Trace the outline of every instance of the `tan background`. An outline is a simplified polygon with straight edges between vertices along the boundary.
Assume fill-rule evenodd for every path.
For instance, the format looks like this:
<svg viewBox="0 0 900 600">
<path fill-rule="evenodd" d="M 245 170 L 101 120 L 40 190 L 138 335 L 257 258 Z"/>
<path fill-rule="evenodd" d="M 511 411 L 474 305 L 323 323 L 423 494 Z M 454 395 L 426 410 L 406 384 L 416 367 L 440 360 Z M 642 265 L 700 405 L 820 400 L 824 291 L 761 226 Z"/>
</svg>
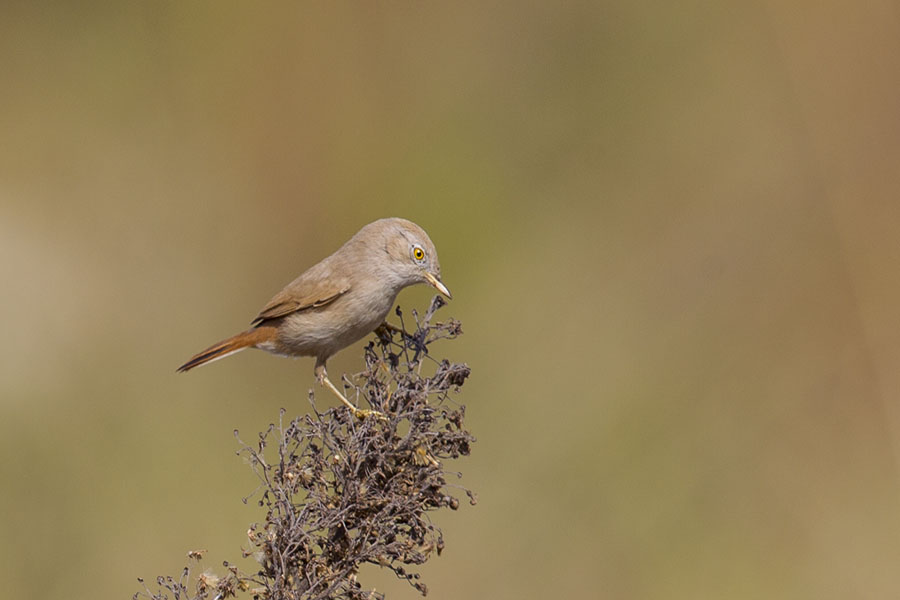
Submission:
<svg viewBox="0 0 900 600">
<path fill-rule="evenodd" d="M 454 300 L 443 314 L 461 318 L 467 335 L 441 351 L 475 369 L 463 397 L 478 444 L 461 468 L 481 503 L 435 519 L 445 530 L 448 551 L 424 570 L 434 598 L 884 598 L 900 596 L 900 490 L 898 486 L 900 359 L 900 12 L 891 2 L 620 2 L 575 3 L 391 3 L 294 6 L 187 2 L 43 7 L 6 4 L 0 13 L 0 309 L 4 335 L 0 351 L 0 580 L 7 598 L 129 598 L 139 577 L 179 572 L 188 549 L 209 548 L 208 567 L 237 558 L 247 524 L 261 515 L 239 501 L 255 484 L 234 450 L 233 427 L 251 437 L 284 407 L 304 412 L 313 361 L 289 362 L 249 352 L 184 376 L 173 369 L 196 350 L 243 327 L 273 292 L 373 218 L 396 214 L 420 222 L 436 242 Z M 376 571 L 362 576 L 393 598 L 417 597 L 404 584 Z M 358 346 L 333 361 L 333 373 L 360 369 Z M 424 307 L 431 293 L 423 287 L 400 295 L 404 307 Z"/>
</svg>

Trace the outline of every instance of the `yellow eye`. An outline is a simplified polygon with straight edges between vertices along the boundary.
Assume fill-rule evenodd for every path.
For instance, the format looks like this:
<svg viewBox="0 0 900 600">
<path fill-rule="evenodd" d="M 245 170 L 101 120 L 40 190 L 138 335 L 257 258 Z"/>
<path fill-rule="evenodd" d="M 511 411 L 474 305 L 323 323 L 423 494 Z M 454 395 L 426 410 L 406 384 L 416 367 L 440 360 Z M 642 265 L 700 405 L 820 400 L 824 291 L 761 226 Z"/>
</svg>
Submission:
<svg viewBox="0 0 900 600">
<path fill-rule="evenodd" d="M 413 252 L 413 256 L 415 260 L 419 261 L 423 260 L 425 256 L 425 252 L 422 248 L 418 246 L 414 248 Z"/>
</svg>

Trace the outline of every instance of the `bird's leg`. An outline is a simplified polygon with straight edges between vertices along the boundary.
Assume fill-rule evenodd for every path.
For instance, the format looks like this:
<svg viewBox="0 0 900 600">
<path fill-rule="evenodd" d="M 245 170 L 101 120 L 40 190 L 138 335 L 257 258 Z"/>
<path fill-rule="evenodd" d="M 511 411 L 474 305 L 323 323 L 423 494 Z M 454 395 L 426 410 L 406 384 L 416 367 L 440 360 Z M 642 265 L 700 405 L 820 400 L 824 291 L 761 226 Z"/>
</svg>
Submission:
<svg viewBox="0 0 900 600">
<path fill-rule="evenodd" d="M 315 374 L 319 383 L 330 390 L 340 399 L 342 403 L 350 409 L 356 417 L 361 419 L 370 416 L 375 416 L 382 419 L 386 419 L 383 414 L 375 410 L 361 409 L 353 405 L 330 380 L 327 375 L 324 362 L 321 363 L 317 362 L 315 369 Z"/>
</svg>

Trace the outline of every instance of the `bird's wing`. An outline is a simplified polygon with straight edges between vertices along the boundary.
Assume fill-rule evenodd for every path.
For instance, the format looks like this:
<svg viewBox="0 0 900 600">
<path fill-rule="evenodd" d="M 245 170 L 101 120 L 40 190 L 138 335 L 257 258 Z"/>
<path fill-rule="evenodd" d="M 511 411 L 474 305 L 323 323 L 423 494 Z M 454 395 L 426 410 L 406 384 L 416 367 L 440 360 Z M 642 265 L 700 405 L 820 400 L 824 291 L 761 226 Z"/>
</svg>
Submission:
<svg viewBox="0 0 900 600">
<path fill-rule="evenodd" d="M 338 276 L 326 269 L 318 269 L 314 268 L 300 276 L 272 298 L 251 323 L 258 324 L 263 321 L 284 316 L 288 314 L 310 308 L 320 307 L 329 304 L 350 290 L 350 283 L 347 278 Z"/>
</svg>

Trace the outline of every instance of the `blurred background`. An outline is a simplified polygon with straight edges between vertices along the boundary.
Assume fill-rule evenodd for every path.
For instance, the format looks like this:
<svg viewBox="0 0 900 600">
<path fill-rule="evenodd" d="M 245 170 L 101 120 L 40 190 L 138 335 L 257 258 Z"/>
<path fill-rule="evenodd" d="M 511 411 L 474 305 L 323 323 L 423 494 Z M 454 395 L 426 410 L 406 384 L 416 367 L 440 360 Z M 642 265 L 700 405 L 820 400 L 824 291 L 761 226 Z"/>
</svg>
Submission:
<svg viewBox="0 0 900 600">
<path fill-rule="evenodd" d="M 900 368 L 900 111 L 900 19 L 895 2 L 762 2 L 410 3 L 247 5 L 236 3 L 7 3 L 0 13 L 0 300 L 4 337 L 0 350 L 0 576 L 6 598 L 130 598 L 142 577 L 179 573 L 188 550 L 207 548 L 207 568 L 238 560 L 248 524 L 263 516 L 239 500 L 256 486 L 251 472 L 235 454 L 234 427 L 250 440 L 285 408 L 306 412 L 313 360 L 287 361 L 251 351 L 182 376 L 174 368 L 198 350 L 245 327 L 272 294 L 376 217 L 399 215 L 420 223 L 435 241 L 453 300 L 441 313 L 461 319 L 466 336 L 439 349 L 474 369 L 461 397 L 478 442 L 459 468 L 481 502 L 436 517 L 448 545 L 422 572 L 434 598 L 883 598 L 900 596 Z M 395 598 L 417 598 L 405 584 L 371 568 L 360 579 Z M 332 374 L 361 370 L 360 343 L 329 363 Z M 425 308 L 433 290 L 420 286 L 399 295 L 404 309 Z"/>
</svg>

